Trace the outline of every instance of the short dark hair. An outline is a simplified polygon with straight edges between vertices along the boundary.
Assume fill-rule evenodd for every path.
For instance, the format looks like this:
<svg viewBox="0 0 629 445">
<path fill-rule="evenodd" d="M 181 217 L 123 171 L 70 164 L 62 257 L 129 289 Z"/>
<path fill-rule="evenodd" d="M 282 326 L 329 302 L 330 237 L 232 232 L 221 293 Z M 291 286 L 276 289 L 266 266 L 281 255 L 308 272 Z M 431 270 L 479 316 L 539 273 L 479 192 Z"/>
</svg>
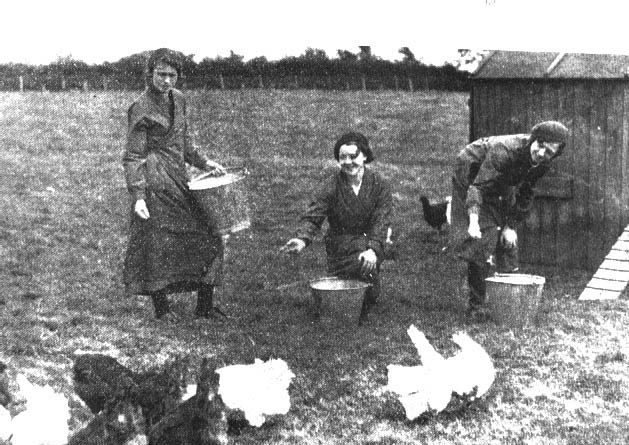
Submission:
<svg viewBox="0 0 629 445">
<path fill-rule="evenodd" d="M 339 155 L 340 147 L 344 145 L 351 144 L 355 144 L 358 148 L 366 157 L 365 163 L 373 162 L 374 158 L 373 153 L 369 145 L 368 139 L 361 133 L 357 132 L 347 132 L 340 137 L 335 144 L 334 149 L 334 156 L 337 161 L 339 160 Z"/>
<path fill-rule="evenodd" d="M 156 65 L 161 62 L 173 67 L 177 72 L 178 77 L 181 77 L 182 71 L 182 54 L 176 51 L 166 48 L 160 48 L 153 51 L 148 59 L 146 68 L 147 74 L 152 75 Z"/>
</svg>

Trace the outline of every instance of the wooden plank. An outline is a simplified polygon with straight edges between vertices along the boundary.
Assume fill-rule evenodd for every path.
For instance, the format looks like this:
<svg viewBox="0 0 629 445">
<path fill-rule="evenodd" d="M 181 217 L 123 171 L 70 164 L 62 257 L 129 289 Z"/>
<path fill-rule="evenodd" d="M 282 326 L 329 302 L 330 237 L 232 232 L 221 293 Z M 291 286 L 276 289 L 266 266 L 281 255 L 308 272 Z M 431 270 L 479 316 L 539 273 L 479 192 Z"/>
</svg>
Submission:
<svg viewBox="0 0 629 445">
<path fill-rule="evenodd" d="M 604 98 L 604 90 L 599 82 L 591 82 L 591 119 L 589 128 L 590 134 L 590 156 L 588 165 L 589 173 L 589 203 L 590 235 L 588 239 L 588 251 L 590 262 L 595 267 L 604 257 L 605 253 L 604 242 L 606 235 L 604 231 L 605 223 L 605 198 L 604 193 L 606 180 L 605 176 L 606 128 L 606 122 Z"/>
<path fill-rule="evenodd" d="M 606 255 L 605 259 L 611 260 L 624 261 L 629 261 L 629 251 L 623 250 L 619 250 L 611 249 L 607 255 Z"/>
<path fill-rule="evenodd" d="M 606 93 L 606 113 L 607 117 L 606 134 L 605 168 L 606 172 L 605 179 L 605 188 L 604 192 L 605 198 L 605 244 L 608 245 L 618 236 L 618 231 L 623 228 L 621 220 L 621 197 L 622 193 L 621 186 L 621 159 L 622 125 L 620 118 L 622 114 L 622 103 L 621 96 L 622 92 L 617 81 L 610 81 L 604 82 Z"/>
<path fill-rule="evenodd" d="M 574 237 L 579 240 L 574 249 L 575 260 L 579 266 L 595 269 L 596 265 L 590 265 L 587 248 L 589 235 L 588 200 L 588 194 L 589 172 L 587 167 L 589 147 L 589 133 L 588 129 L 589 123 L 589 94 L 586 89 L 584 81 L 576 81 L 572 84 L 574 89 L 573 132 L 573 138 L 574 168 L 573 175 L 575 179 L 573 186 L 574 199 L 573 204 L 573 225 L 576 231 Z"/>
<path fill-rule="evenodd" d="M 523 262 L 536 264 L 540 262 L 540 216 L 540 205 L 539 200 L 534 201 L 533 209 L 528 214 L 521 228 L 523 233 L 522 241 L 519 245 L 520 249 L 520 256 Z"/>
<path fill-rule="evenodd" d="M 616 291 L 620 292 L 626 288 L 627 282 L 621 281 L 609 280 L 596 278 L 592 278 L 586 287 L 597 289 Z"/>
<path fill-rule="evenodd" d="M 622 118 L 622 135 L 620 159 L 621 195 L 621 201 L 622 205 L 621 214 L 621 223 L 623 226 L 629 224 L 629 144 L 629 82 L 625 79 L 622 84 L 622 97 L 623 101 L 621 114 Z"/>
<path fill-rule="evenodd" d="M 607 300 L 616 299 L 620 296 L 620 292 L 614 291 L 601 290 L 589 288 L 585 288 L 581 294 L 578 300 Z"/>
<path fill-rule="evenodd" d="M 625 271 L 611 270 L 599 268 L 594 275 L 593 278 L 598 278 L 603 279 L 620 281 L 629 282 L 629 271 Z"/>
<path fill-rule="evenodd" d="M 622 250 L 629 251 L 629 240 L 618 240 L 612 247 L 612 249 L 617 250 Z"/>
<path fill-rule="evenodd" d="M 572 238 L 572 234 L 574 230 L 571 226 L 572 220 L 572 209 L 571 200 L 557 200 L 556 203 L 557 218 L 556 235 L 556 264 L 562 266 L 574 266 L 573 252 L 574 248 Z"/>
<path fill-rule="evenodd" d="M 541 197 L 547 197 L 561 199 L 573 199 L 573 183 L 574 181 L 572 177 L 564 176 L 550 176 L 546 175 L 538 180 L 535 186 L 535 195 Z"/>
<path fill-rule="evenodd" d="M 571 199 L 562 202 L 558 210 L 558 236 L 557 245 L 558 253 L 557 257 L 558 264 L 567 267 L 581 267 L 582 241 L 580 235 L 581 229 L 578 222 L 575 218 L 575 205 L 574 182 L 576 166 L 575 159 L 578 154 L 575 149 L 574 139 L 575 113 L 575 98 L 573 82 L 561 81 L 559 120 L 571 130 L 566 149 L 559 160 L 564 163 L 559 168 L 562 174 L 572 179 L 570 186 Z"/>
<path fill-rule="evenodd" d="M 600 268 L 611 270 L 625 271 L 629 271 L 629 263 L 627 262 L 612 260 L 608 260 L 606 259 L 601 263 Z"/>
<path fill-rule="evenodd" d="M 538 198 L 538 207 L 540 210 L 540 263 L 546 265 L 554 265 L 556 260 L 555 255 L 556 246 L 555 231 L 556 226 L 555 209 L 554 203 L 552 199 Z"/>
</svg>

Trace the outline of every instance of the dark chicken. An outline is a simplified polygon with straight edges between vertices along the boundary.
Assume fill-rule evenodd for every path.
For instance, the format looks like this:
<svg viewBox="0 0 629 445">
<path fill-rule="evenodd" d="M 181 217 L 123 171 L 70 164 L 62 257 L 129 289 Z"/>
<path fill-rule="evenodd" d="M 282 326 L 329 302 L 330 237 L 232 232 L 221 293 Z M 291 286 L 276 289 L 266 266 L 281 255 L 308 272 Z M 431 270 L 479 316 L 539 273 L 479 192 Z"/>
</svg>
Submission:
<svg viewBox="0 0 629 445">
<path fill-rule="evenodd" d="M 426 196 L 421 196 L 420 200 L 422 204 L 425 221 L 432 227 L 438 230 L 441 232 L 448 223 L 448 207 L 450 203 L 449 199 L 435 204 L 431 204 Z"/>
<path fill-rule="evenodd" d="M 177 358 L 168 362 L 159 369 L 141 373 L 135 373 L 119 363 L 114 358 L 101 354 L 83 354 L 76 358 L 74 368 L 74 378 L 75 392 L 95 414 L 101 412 L 109 401 L 119 400 L 121 394 L 132 394 L 134 399 L 141 407 L 148 427 L 156 423 L 168 412 L 180 404 L 186 381 L 189 359 Z"/>
<path fill-rule="evenodd" d="M 226 443 L 228 426 L 226 415 L 226 408 L 221 398 L 217 393 L 218 389 L 219 377 L 209 359 L 205 357 L 202 362 L 197 384 L 196 394 L 171 411 L 150 429 L 149 438 L 150 445 L 218 445 Z"/>
</svg>

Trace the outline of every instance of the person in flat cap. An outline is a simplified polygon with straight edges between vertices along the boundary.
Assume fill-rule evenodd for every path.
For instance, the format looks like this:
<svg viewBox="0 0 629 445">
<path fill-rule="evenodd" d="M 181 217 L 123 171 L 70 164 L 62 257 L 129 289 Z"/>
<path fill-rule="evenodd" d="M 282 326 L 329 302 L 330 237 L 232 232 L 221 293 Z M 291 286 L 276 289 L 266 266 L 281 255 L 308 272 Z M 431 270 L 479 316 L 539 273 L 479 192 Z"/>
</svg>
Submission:
<svg viewBox="0 0 629 445">
<path fill-rule="evenodd" d="M 224 174 L 224 167 L 209 159 L 191 143 L 186 101 L 183 93 L 175 88 L 181 76 L 182 53 L 165 48 L 160 48 L 152 52 L 147 62 L 146 73 L 146 90 L 133 102 L 128 111 L 128 130 L 123 160 L 126 181 L 131 200 L 129 234 L 123 277 L 127 295 L 151 295 L 156 318 L 171 320 L 177 318 L 170 310 L 167 294 L 176 292 L 197 290 L 196 317 L 209 319 L 213 314 L 213 287 L 221 282 L 222 274 L 222 258 L 224 251 L 224 240 L 207 223 L 187 186 L 189 180 L 186 164 L 217 174 Z"/>
<path fill-rule="evenodd" d="M 555 121 L 545 121 L 534 126 L 529 134 L 521 134 L 484 137 L 469 144 L 459 152 L 454 164 L 450 246 L 456 257 L 467 262 L 467 282 L 469 289 L 469 311 L 482 314 L 485 300 L 485 281 L 494 265 L 496 271 L 506 273 L 518 271 L 518 260 L 516 224 L 524 219 L 532 208 L 534 201 L 534 187 L 537 180 L 547 173 L 552 160 L 561 155 L 569 137 L 569 131 L 562 123 Z"/>
<path fill-rule="evenodd" d="M 380 293 L 380 266 L 383 260 L 392 213 L 392 193 L 388 182 L 378 173 L 366 166 L 375 159 L 367 138 L 363 134 L 356 132 L 347 132 L 338 139 L 333 148 L 333 153 L 339 167 L 334 173 L 325 179 L 300 220 L 295 236 L 282 247 L 281 252 L 298 253 L 311 244 L 326 218 L 330 227 L 325 237 L 328 273 L 333 276 L 363 280 L 372 285 L 366 290 L 360 321 L 364 322 L 370 309 L 377 303 Z"/>
</svg>

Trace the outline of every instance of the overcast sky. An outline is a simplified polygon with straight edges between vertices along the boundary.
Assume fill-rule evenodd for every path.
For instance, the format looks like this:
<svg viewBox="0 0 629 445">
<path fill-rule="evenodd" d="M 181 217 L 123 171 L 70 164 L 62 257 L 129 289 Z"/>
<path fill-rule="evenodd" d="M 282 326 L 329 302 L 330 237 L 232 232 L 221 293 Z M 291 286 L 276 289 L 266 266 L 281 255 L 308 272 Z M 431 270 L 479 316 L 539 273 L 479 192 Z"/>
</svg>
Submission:
<svg viewBox="0 0 629 445">
<path fill-rule="evenodd" d="M 359 45 L 371 45 L 373 54 L 391 60 L 402 58 L 397 49 L 405 45 L 427 63 L 439 64 L 454 60 L 458 48 L 618 53 L 629 54 L 629 1 L 613 0 L 354 0 L 234 0 L 212 1 L 178 0 L 110 0 L 106 1 L 72 0 L 3 0 L 0 10 L 3 19 L 0 28 L 0 63 L 13 62 L 46 64 L 68 54 L 87 63 L 112 62 L 134 53 L 166 46 L 195 56 L 197 62 L 205 57 L 228 56 L 231 50 L 249 59 L 260 55 L 272 60 L 303 54 L 307 47 L 324 49 L 329 57 L 335 57 L 337 49 L 346 49 L 356 53 Z"/>
</svg>

